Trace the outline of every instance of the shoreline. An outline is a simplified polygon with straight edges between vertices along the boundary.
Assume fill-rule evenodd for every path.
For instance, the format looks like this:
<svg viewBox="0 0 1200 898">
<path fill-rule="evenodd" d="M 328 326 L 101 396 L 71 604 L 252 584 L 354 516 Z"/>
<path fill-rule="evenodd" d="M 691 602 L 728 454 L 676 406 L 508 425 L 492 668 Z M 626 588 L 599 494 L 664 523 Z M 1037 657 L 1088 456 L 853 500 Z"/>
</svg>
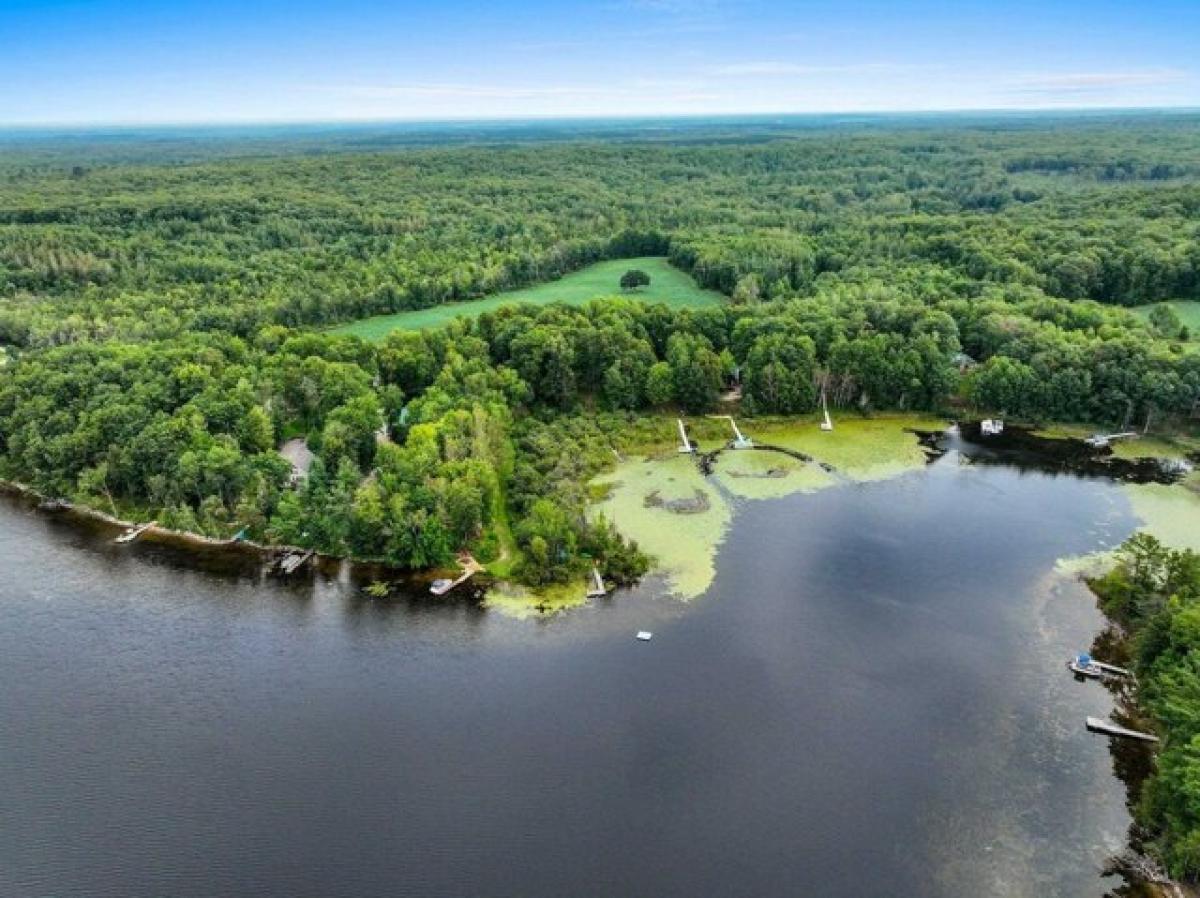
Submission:
<svg viewBox="0 0 1200 898">
<path fill-rule="evenodd" d="M 335 572 L 348 564 L 351 576 L 360 587 L 379 580 L 415 586 L 414 592 L 427 593 L 429 584 L 439 575 L 452 569 L 431 568 L 420 571 L 402 570 L 377 561 L 322 553 L 299 546 L 262 543 L 250 540 L 222 539 L 150 524 L 139 539 L 176 550 L 191 568 L 203 569 L 203 559 L 218 557 L 232 561 L 252 561 L 267 567 L 265 572 L 285 578 L 293 576 L 275 569 L 278 562 L 290 554 L 312 552 L 311 565 L 314 570 Z M 38 507 L 42 503 L 56 501 L 29 485 L 16 481 L 0 479 L 0 495 L 29 504 L 37 514 L 66 520 L 77 526 L 100 525 L 120 530 L 141 526 L 140 522 L 126 520 L 87 505 L 73 503 L 59 511 Z"/>
<path fill-rule="evenodd" d="M 1106 868 L 1132 886 L 1159 898 L 1195 898 L 1200 894 L 1197 884 L 1177 880 L 1169 876 L 1156 858 L 1144 851 L 1143 833 L 1138 833 L 1143 825 L 1136 815 L 1135 806 L 1154 771 L 1161 746 L 1127 741 L 1109 746 L 1114 760 L 1114 775 L 1126 787 L 1132 822 L 1124 853 L 1111 857 Z M 1101 595 L 1094 586 L 1097 578 L 1078 572 L 1074 577 L 1087 588 L 1106 624 L 1105 628 L 1094 635 L 1091 650 L 1092 655 L 1129 665 L 1134 635 L 1105 611 Z M 1144 708 L 1141 702 L 1141 683 L 1134 677 L 1127 681 L 1110 681 L 1105 687 L 1113 697 L 1115 708 L 1113 716 L 1118 723 L 1142 730 L 1160 730 L 1161 722 Z M 1105 567 L 1104 574 L 1113 569 L 1111 563 Z M 1123 765 L 1116 762 L 1120 756 L 1126 759 Z"/>
<path fill-rule="evenodd" d="M 979 439 L 977 422 L 967 421 L 960 425 L 967 441 L 985 450 L 975 461 L 1057 468 L 1084 476 L 1099 476 L 1117 481 L 1178 483 L 1178 473 L 1161 470 L 1155 458 L 1126 459 L 1087 450 L 1082 441 L 1073 435 L 1049 436 L 1028 425 L 1013 425 L 1003 437 Z M 207 536 L 151 523 L 139 538 L 177 550 L 197 568 L 203 567 L 204 556 L 256 561 L 278 576 L 291 576 L 273 569 L 282 558 L 294 553 L 309 553 L 306 547 Z M 385 562 L 312 551 L 311 567 L 332 573 L 347 565 L 356 584 L 363 587 L 378 581 L 424 593 L 435 579 L 443 575 L 458 576 L 457 566 L 435 567 L 415 571 L 393 567 Z M 946 446 L 938 446 L 954 419 L 931 413 L 915 416 L 898 413 L 885 413 L 860 419 L 851 417 L 849 421 L 899 425 L 900 430 L 912 436 L 925 464 L 945 453 Z M 72 502 L 60 509 L 36 508 L 37 512 L 81 523 L 123 529 L 143 526 L 143 522 L 127 520 L 88 505 Z M 781 446 L 766 442 L 754 448 L 779 453 L 848 482 L 859 478 L 809 454 L 812 446 L 792 447 L 784 437 Z M 24 482 L 0 479 L 0 493 L 38 506 L 58 501 Z M 700 478 L 706 481 L 724 447 L 700 455 Z M 484 590 L 472 590 L 475 598 L 482 601 L 492 586 L 502 582 L 483 567 Z M 782 423 L 767 417 L 761 427 L 772 437 L 780 437 Z M 620 463 L 593 482 L 610 481 L 621 468 Z M 658 563 L 648 573 L 669 576 L 670 571 Z M 610 496 L 588 505 L 602 511 Z M 937 429 L 926 428 L 939 417 L 945 426 Z M 786 478 L 778 477 L 770 482 L 781 485 Z M 913 426 L 922 417 L 925 427 Z M 886 476 L 893 476 L 900 471 L 889 471 Z"/>
</svg>

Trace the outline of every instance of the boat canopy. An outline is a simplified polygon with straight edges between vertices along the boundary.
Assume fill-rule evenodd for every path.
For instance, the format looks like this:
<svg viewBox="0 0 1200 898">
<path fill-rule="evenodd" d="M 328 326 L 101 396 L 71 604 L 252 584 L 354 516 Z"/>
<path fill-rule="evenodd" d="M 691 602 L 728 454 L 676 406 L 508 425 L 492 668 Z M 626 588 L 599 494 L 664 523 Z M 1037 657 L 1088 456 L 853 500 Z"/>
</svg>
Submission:
<svg viewBox="0 0 1200 898">
<path fill-rule="evenodd" d="M 1092 659 L 1090 655 L 1086 653 L 1082 653 L 1077 656 L 1077 663 L 1083 666 L 1091 665 Z"/>
</svg>

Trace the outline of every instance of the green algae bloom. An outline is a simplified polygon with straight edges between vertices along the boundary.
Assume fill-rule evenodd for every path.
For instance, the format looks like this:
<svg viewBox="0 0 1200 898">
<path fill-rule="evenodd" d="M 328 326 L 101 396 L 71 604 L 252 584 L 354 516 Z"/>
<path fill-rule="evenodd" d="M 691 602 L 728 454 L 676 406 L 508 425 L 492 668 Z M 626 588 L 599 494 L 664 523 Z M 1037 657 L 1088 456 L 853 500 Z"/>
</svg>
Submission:
<svg viewBox="0 0 1200 898">
<path fill-rule="evenodd" d="M 667 449 L 656 454 L 626 458 L 613 472 L 592 484 L 598 498 L 589 513 L 606 516 L 624 536 L 637 542 L 654 560 L 674 596 L 688 601 L 705 593 L 715 577 L 715 557 L 739 506 L 738 499 L 765 500 L 832 487 L 846 479 L 875 480 L 894 476 L 925 465 L 925 455 L 913 430 L 943 430 L 944 421 L 927 417 L 887 416 L 873 419 L 854 418 L 836 422 L 834 432 L 821 432 L 815 418 L 738 420 L 745 434 L 761 446 L 770 444 L 802 453 L 837 469 L 832 475 L 818 465 L 770 450 L 725 450 L 717 459 L 711 479 L 701 475 L 694 457 Z M 688 421 L 689 433 L 705 449 L 716 449 L 728 439 L 728 424 L 707 420 Z M 644 427 L 656 450 L 666 445 L 667 421 L 660 427 Z M 690 514 L 671 509 L 674 503 L 685 504 L 702 493 L 705 507 Z"/>
<path fill-rule="evenodd" d="M 759 500 L 777 498 L 797 492 L 810 492 L 836 484 L 836 478 L 814 463 L 806 463 L 782 454 L 765 451 L 740 450 L 724 453 L 718 461 L 714 473 L 715 480 L 725 491 L 740 498 Z"/>
<path fill-rule="evenodd" d="M 609 486 L 608 497 L 592 507 L 592 513 L 605 515 L 624 536 L 637 542 L 641 548 L 655 559 L 656 567 L 665 577 L 673 593 L 684 599 L 696 598 L 706 590 L 715 576 L 716 550 L 724 538 L 732 518 L 730 503 L 699 471 L 691 455 L 676 455 L 668 458 L 630 459 L 620 464 L 615 471 L 601 481 Z M 707 498 L 707 509 L 694 513 L 681 513 L 670 510 L 667 503 L 695 498 L 699 490 Z M 656 496 L 663 504 L 647 504 L 649 496 Z"/>
<path fill-rule="evenodd" d="M 1190 549 L 1200 552 L 1200 494 L 1190 488 L 1190 482 L 1172 485 L 1152 484 L 1125 485 L 1124 489 L 1131 503 L 1134 513 L 1142 523 L 1142 529 L 1173 549 Z"/>
<path fill-rule="evenodd" d="M 744 429 L 757 443 L 776 445 L 804 453 L 835 468 L 840 474 L 855 480 L 876 480 L 885 479 L 925 465 L 926 457 L 913 431 L 943 431 L 946 425 L 942 419 L 924 416 L 901 416 L 890 415 L 871 418 L 853 417 L 835 419 L 833 432 L 820 431 L 815 418 L 788 422 L 768 421 L 758 426 L 750 420 Z"/>
<path fill-rule="evenodd" d="M 548 616 L 587 604 L 586 585 L 581 581 L 576 583 L 560 584 L 535 590 L 520 585 L 507 582 L 499 582 L 489 589 L 483 603 L 485 608 L 519 620 Z"/>
</svg>

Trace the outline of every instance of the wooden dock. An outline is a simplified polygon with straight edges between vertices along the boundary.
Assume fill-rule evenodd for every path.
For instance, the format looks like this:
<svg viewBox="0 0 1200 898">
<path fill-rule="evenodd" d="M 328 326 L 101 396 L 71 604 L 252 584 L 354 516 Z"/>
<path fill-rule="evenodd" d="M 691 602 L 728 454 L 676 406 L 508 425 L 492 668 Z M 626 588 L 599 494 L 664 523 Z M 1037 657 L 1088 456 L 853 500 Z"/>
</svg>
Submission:
<svg viewBox="0 0 1200 898">
<path fill-rule="evenodd" d="M 117 537 L 113 541 L 119 544 L 126 544 L 134 541 L 151 528 L 157 524 L 155 520 L 150 522 L 130 527 Z"/>
<path fill-rule="evenodd" d="M 315 553 L 312 549 L 305 552 L 298 551 L 289 553 L 282 558 L 279 563 L 279 570 L 286 575 L 290 575 L 294 573 L 313 557 Z"/>
<path fill-rule="evenodd" d="M 1120 726 L 1103 719 L 1089 716 L 1086 720 L 1086 728 L 1092 732 L 1113 737 L 1134 739 L 1147 742 L 1156 743 L 1160 741 L 1159 737 Z"/>
<path fill-rule="evenodd" d="M 478 563 L 471 555 L 465 553 L 458 559 L 463 572 L 456 580 L 437 580 L 429 590 L 435 597 L 444 595 L 467 581 L 477 573 L 483 570 L 483 566 Z"/>
</svg>

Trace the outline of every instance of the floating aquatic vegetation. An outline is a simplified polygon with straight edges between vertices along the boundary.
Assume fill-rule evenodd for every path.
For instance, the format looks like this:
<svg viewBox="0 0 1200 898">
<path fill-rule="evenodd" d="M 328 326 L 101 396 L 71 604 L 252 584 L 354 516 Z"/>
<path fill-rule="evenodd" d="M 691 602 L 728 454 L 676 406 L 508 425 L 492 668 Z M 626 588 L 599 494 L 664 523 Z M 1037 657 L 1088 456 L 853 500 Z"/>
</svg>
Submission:
<svg viewBox="0 0 1200 898">
<path fill-rule="evenodd" d="M 781 497 L 797 492 L 810 492 L 835 484 L 836 479 L 817 465 L 803 462 L 779 453 L 764 451 L 739 450 L 724 453 L 717 461 L 714 477 L 726 491 L 741 498 L 761 500 Z"/>
<path fill-rule="evenodd" d="M 937 430 L 945 425 L 938 419 L 892 416 L 873 419 L 856 418 L 837 423 L 834 433 L 820 431 L 815 420 L 746 420 L 742 429 L 759 445 L 773 445 L 815 457 L 817 464 L 767 450 L 727 450 L 718 457 L 711 477 L 719 489 L 708 488 L 693 456 L 666 451 L 650 458 L 627 458 L 609 475 L 596 481 L 596 495 L 606 496 L 592 505 L 591 514 L 604 514 L 628 538 L 633 539 L 651 556 L 674 594 L 687 600 L 704 593 L 715 577 L 715 556 L 734 514 L 730 499 L 741 498 L 763 500 L 834 486 L 840 480 L 820 467 L 821 462 L 854 479 L 881 479 L 925 465 L 925 455 L 913 430 Z M 708 422 L 711 432 L 726 436 L 715 422 Z M 722 444 L 709 445 L 701 438 L 702 448 L 715 449 Z M 702 427 L 689 428 L 694 439 Z"/>
<path fill-rule="evenodd" d="M 662 498 L 659 490 L 655 490 L 645 496 L 643 500 L 644 508 L 660 508 L 676 514 L 696 514 L 706 512 L 712 507 L 707 492 L 696 488 L 692 497 L 688 497 L 668 500 Z"/>
<path fill-rule="evenodd" d="M 924 465 L 927 459 L 915 431 L 941 431 L 945 426 L 945 421 L 936 418 L 919 416 L 883 416 L 874 418 L 851 417 L 835 419 L 834 431 L 822 432 L 814 419 L 788 422 L 770 421 L 759 425 L 749 420 L 743 429 L 759 444 L 771 444 L 801 452 L 833 467 L 841 474 L 856 480 L 872 480 L 885 479 Z"/>
<path fill-rule="evenodd" d="M 695 598 L 706 590 L 714 577 L 716 549 L 723 540 L 732 516 L 729 502 L 709 488 L 691 456 L 678 455 L 665 458 L 628 459 L 601 482 L 612 485 L 608 497 L 592 506 L 591 513 L 605 515 L 623 535 L 638 542 L 639 546 L 655 559 L 656 567 L 665 577 L 673 593 L 684 599 Z M 670 511 L 671 505 L 695 502 L 698 493 L 705 495 L 708 508 L 685 514 Z M 654 497 L 648 505 L 646 497 Z"/>
<path fill-rule="evenodd" d="M 586 585 L 581 581 L 564 584 L 559 584 L 534 590 L 520 585 L 507 582 L 496 583 L 487 593 L 483 603 L 485 608 L 520 620 L 550 615 L 587 604 Z"/>
<path fill-rule="evenodd" d="M 1195 492 L 1185 483 L 1170 485 L 1150 483 L 1124 485 L 1123 489 L 1129 498 L 1134 512 L 1142 523 L 1141 528 L 1172 548 L 1200 551 L 1200 494 Z"/>
</svg>

